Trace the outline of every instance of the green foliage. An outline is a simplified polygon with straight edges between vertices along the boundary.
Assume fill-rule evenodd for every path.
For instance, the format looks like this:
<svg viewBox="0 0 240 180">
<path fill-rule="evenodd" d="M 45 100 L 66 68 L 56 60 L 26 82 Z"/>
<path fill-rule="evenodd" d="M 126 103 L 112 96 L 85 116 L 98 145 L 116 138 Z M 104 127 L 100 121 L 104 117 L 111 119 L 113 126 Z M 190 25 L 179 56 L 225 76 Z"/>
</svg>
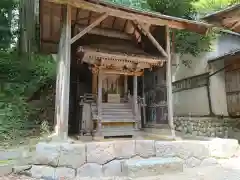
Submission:
<svg viewBox="0 0 240 180">
<path fill-rule="evenodd" d="M 113 3 L 129 6 L 140 10 L 158 12 L 167 15 L 177 17 L 193 20 L 195 20 L 198 14 L 194 5 L 197 1 L 198 0 L 142 0 L 144 1 L 136 0 L 107 0 Z M 211 41 L 215 38 L 214 33 L 208 34 L 207 36 L 198 34 L 194 32 L 190 32 L 183 30 L 172 30 L 172 34 L 173 32 L 175 37 L 173 45 L 174 44 L 176 52 L 182 54 L 189 53 L 195 56 L 199 54 L 201 52 L 205 52 L 211 50 Z"/>
<path fill-rule="evenodd" d="M 24 136 L 28 135 L 30 129 L 31 129 L 37 125 L 37 119 L 34 115 L 37 110 L 28 104 L 26 100 L 47 81 L 52 78 L 54 78 L 55 70 L 55 62 L 51 57 L 47 56 L 35 55 L 33 54 L 30 59 L 28 58 L 20 58 L 17 54 L 13 53 L 4 52 L 0 52 L 0 75 L 1 79 L 0 90 L 0 100 L 1 98 L 0 107 L 0 140 L 6 140 L 15 139 Z"/>
<path fill-rule="evenodd" d="M 196 2 L 192 3 L 195 8 L 200 15 L 203 16 L 228 7 L 229 6 L 231 6 L 235 4 L 239 4 L 240 2 L 240 0 L 199 0 Z"/>
<path fill-rule="evenodd" d="M 197 33 L 184 30 L 172 30 L 172 34 L 173 32 L 175 37 L 173 43 L 175 46 L 176 53 L 177 52 L 181 54 L 185 54 L 189 53 L 195 56 L 202 52 L 210 51 L 211 49 L 211 43 L 212 41 L 215 37 L 213 33 L 206 35 L 197 34 Z M 194 0 L 177 0 L 173 1 L 169 0 L 148 0 L 148 3 L 153 10 L 164 14 L 167 15 L 183 18 L 193 20 L 195 20 L 198 14 L 198 13 L 193 5 L 193 3 L 195 3 L 198 1 Z"/>
<path fill-rule="evenodd" d="M 147 0 L 147 1 L 151 8 L 153 10 L 161 13 L 167 15 L 178 17 L 189 19 L 193 19 L 193 18 L 195 15 L 195 10 L 191 3 L 194 1 L 192 0 L 173 0 L 175 1 L 169 0 Z"/>
<path fill-rule="evenodd" d="M 0 50 L 5 50 L 9 49 L 11 44 L 13 40 L 13 35 L 12 26 L 11 26 L 13 22 L 13 11 L 17 5 L 15 0 L 1 0 L 0 3 Z"/>
</svg>

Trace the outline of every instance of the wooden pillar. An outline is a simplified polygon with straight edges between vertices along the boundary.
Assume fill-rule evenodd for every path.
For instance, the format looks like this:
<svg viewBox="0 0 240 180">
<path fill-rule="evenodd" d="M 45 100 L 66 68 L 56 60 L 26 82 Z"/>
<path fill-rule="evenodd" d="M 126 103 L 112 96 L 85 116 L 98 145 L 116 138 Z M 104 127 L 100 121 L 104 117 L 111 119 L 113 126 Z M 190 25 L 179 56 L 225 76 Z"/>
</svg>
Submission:
<svg viewBox="0 0 240 180">
<path fill-rule="evenodd" d="M 172 88 L 172 71 L 171 73 L 172 67 L 171 58 L 170 39 L 170 35 L 169 28 L 170 27 L 166 26 L 166 49 L 168 56 L 166 66 L 166 71 L 167 89 L 167 95 L 168 113 L 168 121 L 171 131 L 172 136 L 175 138 L 175 132 L 173 118 L 173 105 Z"/>
<path fill-rule="evenodd" d="M 144 128 L 146 124 L 146 109 L 145 102 L 146 104 L 145 93 L 145 78 L 143 74 L 142 79 L 142 95 L 144 102 L 143 100 L 144 106 L 142 107 L 143 111 L 143 121 L 142 119 L 143 123 L 143 127 L 141 128 Z"/>
<path fill-rule="evenodd" d="M 124 75 L 124 96 L 126 96 L 128 92 L 128 76 L 126 75 Z"/>
<path fill-rule="evenodd" d="M 65 9 L 64 7 L 63 25 L 59 47 L 57 66 L 57 76 L 56 89 L 55 120 L 56 124 L 55 128 L 56 134 L 61 140 L 66 140 L 68 136 L 68 129 L 69 107 L 69 103 L 70 81 L 70 74 L 71 52 L 71 46 L 70 42 L 71 38 L 71 9 L 70 5 L 67 5 Z"/>
<path fill-rule="evenodd" d="M 138 129 L 138 120 L 139 122 L 138 115 L 138 111 L 137 96 L 137 77 L 135 74 L 133 77 L 133 106 L 134 110 L 135 122 L 135 129 Z"/>
<path fill-rule="evenodd" d="M 98 99 L 97 103 L 98 111 L 98 127 L 97 132 L 99 136 L 101 134 L 102 124 L 101 119 L 102 119 L 101 115 L 102 117 L 102 74 L 101 70 L 99 70 L 98 77 Z"/>
<path fill-rule="evenodd" d="M 93 72 L 92 75 L 92 94 L 97 94 L 97 73 Z"/>
</svg>

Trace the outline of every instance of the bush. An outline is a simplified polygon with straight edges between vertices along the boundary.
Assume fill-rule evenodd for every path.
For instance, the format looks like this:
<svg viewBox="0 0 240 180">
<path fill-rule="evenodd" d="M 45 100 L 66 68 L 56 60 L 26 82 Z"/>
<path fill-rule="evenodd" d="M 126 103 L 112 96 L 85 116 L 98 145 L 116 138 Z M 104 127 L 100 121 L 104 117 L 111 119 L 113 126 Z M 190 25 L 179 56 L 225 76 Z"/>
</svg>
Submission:
<svg viewBox="0 0 240 180">
<path fill-rule="evenodd" d="M 19 57 L 17 53 L 0 52 L 0 75 L 1 79 L 0 90 L 0 100 L 1 98 L 0 107 L 0 141 L 7 140 L 11 140 L 19 138 L 24 137 L 30 134 L 32 129 L 39 126 L 40 122 L 37 116 L 39 110 L 34 108 L 29 104 L 27 103 L 27 99 L 36 91 L 47 81 L 50 79 L 55 79 L 55 63 L 51 56 L 45 56 L 34 54 L 29 58 Z"/>
</svg>

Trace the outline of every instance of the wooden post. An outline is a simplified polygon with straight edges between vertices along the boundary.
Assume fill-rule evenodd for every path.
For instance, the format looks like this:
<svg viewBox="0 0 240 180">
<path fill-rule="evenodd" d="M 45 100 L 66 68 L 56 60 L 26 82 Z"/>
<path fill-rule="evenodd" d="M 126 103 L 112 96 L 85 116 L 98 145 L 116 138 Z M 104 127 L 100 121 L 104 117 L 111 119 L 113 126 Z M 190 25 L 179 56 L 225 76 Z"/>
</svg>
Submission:
<svg viewBox="0 0 240 180">
<path fill-rule="evenodd" d="M 64 9 L 63 26 L 60 43 L 59 44 L 59 52 L 57 66 L 57 75 L 56 90 L 55 119 L 56 123 L 55 130 L 58 137 L 62 140 L 66 140 L 68 136 L 68 126 L 69 110 L 69 106 L 70 78 L 71 46 L 70 42 L 71 38 L 71 9 L 70 5 L 67 5 Z"/>
<path fill-rule="evenodd" d="M 137 75 L 133 76 L 133 106 L 134 110 L 135 122 L 135 129 L 138 129 L 138 111 L 137 96 L 137 76 L 135 76 Z"/>
<path fill-rule="evenodd" d="M 98 127 L 97 131 L 98 135 L 101 135 L 102 124 L 101 120 L 102 116 L 101 118 L 102 114 L 102 74 L 101 70 L 99 70 L 98 77 L 98 99 L 97 103 L 98 111 Z"/>
<path fill-rule="evenodd" d="M 97 94 L 97 74 L 94 72 L 92 72 L 92 94 Z"/>
<path fill-rule="evenodd" d="M 126 75 L 124 75 L 124 96 L 126 96 L 128 92 L 128 76 Z"/>
<path fill-rule="evenodd" d="M 173 119 L 173 105 L 172 88 L 172 72 L 171 74 L 172 67 L 171 58 L 170 35 L 169 28 L 170 27 L 166 26 L 166 50 L 168 55 L 168 59 L 166 64 L 167 68 L 166 70 L 167 88 L 167 92 L 168 116 L 168 121 L 171 131 L 171 133 L 174 139 L 176 137 L 175 132 L 174 124 Z"/>
<path fill-rule="evenodd" d="M 146 109 L 145 102 L 146 104 L 145 93 L 145 78 L 146 77 L 142 76 L 142 96 L 144 101 L 143 102 L 144 106 L 142 107 L 143 111 L 143 118 L 142 122 L 143 120 L 143 124 L 142 128 L 144 128 L 146 124 Z"/>
</svg>

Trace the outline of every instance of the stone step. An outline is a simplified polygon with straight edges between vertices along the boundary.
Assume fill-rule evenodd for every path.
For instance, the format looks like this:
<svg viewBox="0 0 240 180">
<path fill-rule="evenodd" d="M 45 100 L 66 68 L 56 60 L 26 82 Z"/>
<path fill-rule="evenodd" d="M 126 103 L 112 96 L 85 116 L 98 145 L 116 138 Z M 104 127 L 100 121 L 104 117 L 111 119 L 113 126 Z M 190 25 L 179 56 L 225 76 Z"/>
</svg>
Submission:
<svg viewBox="0 0 240 180">
<path fill-rule="evenodd" d="M 115 108 L 109 109 L 111 108 L 108 109 L 104 109 L 103 107 L 102 112 L 114 112 L 112 113 L 117 112 L 115 113 L 119 112 L 120 113 L 125 112 L 132 113 L 132 109 L 127 108 L 123 109 L 119 108 L 118 110 L 118 108 L 114 109 Z"/>
<path fill-rule="evenodd" d="M 169 173 L 178 172 L 182 172 L 183 170 L 183 160 L 182 160 L 179 158 L 172 157 L 170 158 L 159 158 L 139 159 L 133 159 L 127 160 L 124 162 L 123 163 L 123 171 L 124 175 L 125 175 L 132 178 L 143 177 L 152 176 L 156 176 Z"/>
<path fill-rule="evenodd" d="M 110 137 L 119 136 L 135 136 L 139 131 L 133 128 L 123 128 L 125 127 L 119 128 L 113 128 L 115 127 L 111 128 L 109 127 L 107 128 L 102 128 L 101 134 L 102 136 L 107 137 L 112 136 Z"/>
<path fill-rule="evenodd" d="M 115 119 L 119 118 L 117 117 L 124 118 L 134 118 L 133 114 L 131 113 L 107 113 L 109 112 L 103 113 L 102 111 L 102 116 L 104 116 L 108 118 L 108 117 L 112 118 L 113 117 Z"/>
<path fill-rule="evenodd" d="M 122 119 L 124 118 L 120 119 L 105 119 L 103 116 L 102 121 L 103 122 L 109 122 L 107 123 L 116 122 L 120 123 L 123 122 L 135 122 L 135 120 L 133 119 Z"/>
<path fill-rule="evenodd" d="M 123 104 L 125 103 L 120 104 L 108 103 L 104 103 L 102 104 L 102 108 L 108 109 L 107 108 L 109 109 L 116 108 L 131 108 L 131 105 L 129 104 Z"/>
<path fill-rule="evenodd" d="M 102 114 L 106 113 L 104 114 L 133 114 L 132 110 L 130 109 L 125 109 L 121 111 L 118 111 L 118 109 L 114 110 L 116 109 L 107 110 L 109 109 L 105 110 L 104 111 L 103 109 Z"/>
<path fill-rule="evenodd" d="M 114 114 L 104 115 L 103 113 L 102 118 L 105 119 L 114 119 L 112 120 L 117 119 L 134 119 L 134 118 L 133 114 L 128 115 L 130 114 Z"/>
</svg>

